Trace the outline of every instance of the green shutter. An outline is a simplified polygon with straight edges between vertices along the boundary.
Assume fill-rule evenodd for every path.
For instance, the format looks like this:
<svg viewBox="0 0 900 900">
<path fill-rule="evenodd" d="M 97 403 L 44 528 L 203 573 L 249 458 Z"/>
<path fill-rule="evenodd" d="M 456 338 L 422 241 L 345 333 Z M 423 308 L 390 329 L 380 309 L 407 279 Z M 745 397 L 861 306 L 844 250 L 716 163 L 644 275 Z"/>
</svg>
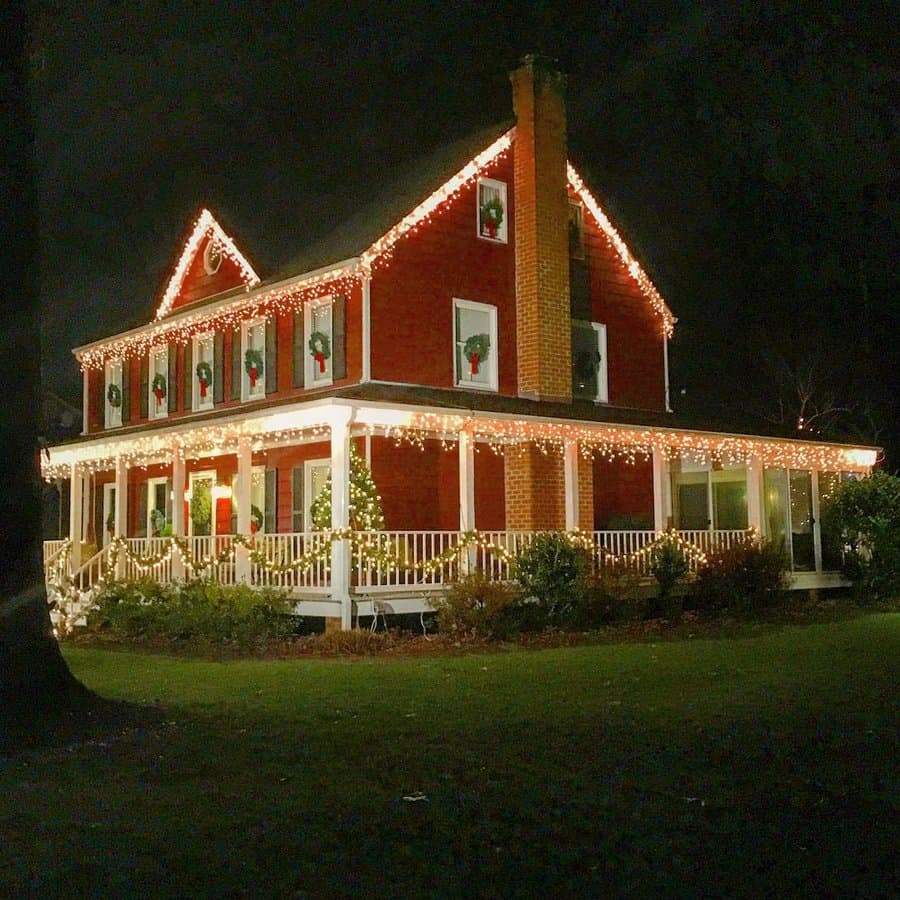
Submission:
<svg viewBox="0 0 900 900">
<path fill-rule="evenodd" d="M 231 383 L 230 400 L 241 400 L 242 367 L 241 350 L 241 328 L 239 326 L 231 331 Z"/>
<path fill-rule="evenodd" d="M 277 469 L 271 468 L 265 469 L 265 499 L 264 522 L 264 529 L 266 533 L 272 534 L 277 532 L 277 524 L 278 520 L 277 513 Z"/>
<path fill-rule="evenodd" d="M 303 505 L 304 483 L 304 466 L 300 465 L 292 469 L 292 529 L 294 533 L 304 532 L 305 520 Z"/>
<path fill-rule="evenodd" d="M 332 308 L 332 379 L 336 381 L 346 377 L 346 301 L 343 295 L 334 297 Z"/>
<path fill-rule="evenodd" d="M 168 375 L 167 379 L 168 401 L 168 411 L 171 412 L 177 411 L 178 407 L 177 396 L 177 345 L 169 342 L 168 347 L 167 355 Z"/>
<path fill-rule="evenodd" d="M 190 410 L 193 408 L 193 343 L 190 339 L 183 349 L 183 409 Z"/>
<path fill-rule="evenodd" d="M 213 382 L 213 398 L 214 404 L 218 404 L 224 401 L 224 334 L 216 331 L 214 339 Z"/>
<path fill-rule="evenodd" d="M 304 313 L 302 309 L 293 313 L 293 356 L 292 387 L 303 388 L 305 380 L 305 369 L 306 349 L 304 339 Z"/>
<path fill-rule="evenodd" d="M 146 420 L 149 416 L 149 356 L 145 355 L 141 358 L 140 379 L 140 417 Z"/>
<path fill-rule="evenodd" d="M 277 347 L 278 317 L 276 316 L 265 322 L 265 389 L 267 394 L 277 393 Z"/>
</svg>

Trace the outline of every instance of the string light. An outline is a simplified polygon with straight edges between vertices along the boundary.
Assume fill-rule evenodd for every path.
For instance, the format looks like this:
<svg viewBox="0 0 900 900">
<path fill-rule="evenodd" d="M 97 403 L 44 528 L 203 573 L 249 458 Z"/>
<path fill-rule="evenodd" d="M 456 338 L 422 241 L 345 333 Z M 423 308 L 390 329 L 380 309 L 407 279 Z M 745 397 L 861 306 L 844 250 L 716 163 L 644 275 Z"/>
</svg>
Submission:
<svg viewBox="0 0 900 900">
<path fill-rule="evenodd" d="M 247 288 L 253 287 L 261 281 L 250 264 L 237 248 L 233 241 L 221 228 L 209 210 L 203 208 L 195 223 L 164 294 L 156 313 L 156 319 L 161 319 L 169 313 L 175 300 L 180 292 L 184 279 L 202 240 L 207 237 L 216 242 L 221 252 L 235 263 Z"/>
<path fill-rule="evenodd" d="M 622 238 L 585 185 L 582 179 L 571 163 L 567 163 L 568 184 L 583 203 L 623 262 L 631 276 L 635 279 L 641 290 L 661 318 L 665 335 L 669 337 L 673 336 L 676 319 L 657 289 L 630 251 Z"/>
</svg>

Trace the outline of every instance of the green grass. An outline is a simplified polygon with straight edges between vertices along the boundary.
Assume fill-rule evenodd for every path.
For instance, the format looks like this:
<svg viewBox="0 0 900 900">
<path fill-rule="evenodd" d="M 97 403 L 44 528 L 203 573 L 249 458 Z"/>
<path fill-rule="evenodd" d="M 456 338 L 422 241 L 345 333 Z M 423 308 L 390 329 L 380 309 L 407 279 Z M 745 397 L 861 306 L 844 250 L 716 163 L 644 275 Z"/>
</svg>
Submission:
<svg viewBox="0 0 900 900">
<path fill-rule="evenodd" d="M 900 614 L 878 614 L 838 623 L 793 627 L 748 638 L 612 645 L 403 660 L 198 661 L 69 646 L 64 651 L 75 674 L 104 696 L 164 706 L 164 722 L 79 745 L 0 760 L 0 896 L 342 896 L 480 896 L 889 895 L 895 870 L 899 787 L 897 689 Z"/>
</svg>

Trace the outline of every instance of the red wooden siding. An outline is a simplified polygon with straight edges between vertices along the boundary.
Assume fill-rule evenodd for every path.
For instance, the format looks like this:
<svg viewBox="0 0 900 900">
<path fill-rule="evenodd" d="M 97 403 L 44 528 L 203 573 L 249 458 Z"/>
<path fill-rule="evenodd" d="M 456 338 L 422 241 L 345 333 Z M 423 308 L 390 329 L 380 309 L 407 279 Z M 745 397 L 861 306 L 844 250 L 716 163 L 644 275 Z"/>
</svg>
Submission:
<svg viewBox="0 0 900 900">
<path fill-rule="evenodd" d="M 491 451 L 487 445 L 480 444 L 474 457 L 475 465 L 475 527 L 480 530 L 504 530 L 506 526 L 504 456 Z"/>
<path fill-rule="evenodd" d="M 585 258 L 589 265 L 593 320 L 607 325 L 607 340 L 609 399 L 611 405 L 644 409 L 665 410 L 664 357 L 662 321 L 601 231 L 586 211 L 583 215 Z"/>
<path fill-rule="evenodd" d="M 245 284 L 240 268 L 224 253 L 217 273 L 207 274 L 204 264 L 204 253 L 208 240 L 204 239 L 200 244 L 182 282 L 181 287 L 172 304 L 172 311 L 195 301 L 212 296 Z"/>
<path fill-rule="evenodd" d="M 513 172 L 511 152 L 508 157 L 493 164 L 484 175 L 507 183 L 508 208 L 507 213 L 509 244 L 499 244 L 476 236 L 476 184 L 468 185 L 454 201 L 414 233 L 403 237 L 395 246 L 392 259 L 374 271 L 371 286 L 371 368 L 373 379 L 441 387 L 453 387 L 453 298 L 465 299 L 498 307 L 499 387 L 502 394 L 516 395 L 516 361 Z"/>
<path fill-rule="evenodd" d="M 653 527 L 653 500 L 652 463 L 649 459 L 645 460 L 638 459 L 633 465 L 622 459 L 608 460 L 594 457 L 593 464 L 594 508 L 594 528 L 603 530 L 611 528 L 618 529 L 638 527 L 627 522 L 622 517 L 638 520 L 646 527 Z"/>
</svg>

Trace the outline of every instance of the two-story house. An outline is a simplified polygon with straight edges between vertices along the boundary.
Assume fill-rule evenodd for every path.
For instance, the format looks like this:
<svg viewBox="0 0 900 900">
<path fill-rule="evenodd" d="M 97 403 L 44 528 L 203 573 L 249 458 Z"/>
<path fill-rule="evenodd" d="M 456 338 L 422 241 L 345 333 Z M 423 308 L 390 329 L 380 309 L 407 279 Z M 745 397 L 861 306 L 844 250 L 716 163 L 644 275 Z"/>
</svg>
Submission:
<svg viewBox="0 0 900 900">
<path fill-rule="evenodd" d="M 195 574 L 288 587 L 305 613 L 339 619 L 348 628 L 353 610 L 372 612 L 371 598 L 390 593 L 394 609 L 422 609 L 429 591 L 472 564 L 504 577 L 517 544 L 538 529 L 581 529 L 599 559 L 640 566 L 661 531 L 674 527 L 701 552 L 752 529 L 786 541 L 800 584 L 824 583 L 834 562 L 817 529 L 819 502 L 843 476 L 869 471 L 876 458 L 874 449 L 680 428 L 669 410 L 668 347 L 677 320 L 567 156 L 564 78 L 530 57 L 511 75 L 515 120 L 435 154 L 327 239 L 304 250 L 287 270 L 264 279 L 210 211 L 202 210 L 183 246 L 152 322 L 74 350 L 84 374 L 84 429 L 79 440 L 51 448 L 44 475 L 67 482 L 71 564 L 89 585 L 109 565 L 122 575 L 147 571 L 167 580 Z M 352 529 L 351 444 L 368 465 L 383 502 L 384 530 L 375 535 Z M 331 529 L 315 528 L 309 508 L 326 483 L 331 493 Z M 80 558 L 85 540 L 96 555 Z"/>
</svg>

